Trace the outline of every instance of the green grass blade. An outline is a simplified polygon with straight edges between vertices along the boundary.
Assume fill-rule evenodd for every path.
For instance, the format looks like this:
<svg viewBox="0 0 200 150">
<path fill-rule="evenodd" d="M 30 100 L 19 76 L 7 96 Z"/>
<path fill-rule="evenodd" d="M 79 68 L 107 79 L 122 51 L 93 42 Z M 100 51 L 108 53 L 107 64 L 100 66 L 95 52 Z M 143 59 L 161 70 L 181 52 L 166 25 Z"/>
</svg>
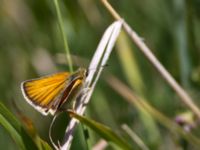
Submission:
<svg viewBox="0 0 200 150">
<path fill-rule="evenodd" d="M 114 132 L 108 127 L 95 121 L 79 115 L 73 112 L 74 111 L 69 111 L 71 117 L 73 117 L 77 119 L 81 122 L 88 126 L 96 132 L 103 138 L 108 141 L 113 143 L 120 147 L 120 148 L 124 150 L 129 150 L 133 148 L 125 141 L 121 138 Z"/>
<path fill-rule="evenodd" d="M 122 67 L 123 72 L 129 84 L 136 92 L 143 94 L 144 90 L 143 92 L 145 86 L 143 81 L 141 72 L 139 68 L 137 60 L 137 56 L 135 56 L 134 52 L 130 44 L 130 42 L 127 36 L 124 32 L 121 32 L 116 44 L 117 52 L 119 59 L 120 64 Z"/>
<path fill-rule="evenodd" d="M 141 97 L 145 97 L 144 87 L 145 87 L 144 79 L 142 79 L 142 75 L 136 58 L 137 58 L 131 46 L 127 36 L 124 32 L 121 32 L 117 42 L 117 51 L 119 58 L 121 66 L 122 66 L 123 72 L 128 82 L 132 89 L 141 95 Z M 146 110 L 145 110 L 141 108 L 139 110 L 139 115 L 142 122 L 144 126 L 145 130 L 148 134 L 148 136 L 147 137 L 151 144 L 158 144 L 161 138 L 158 128 L 155 121 Z"/>
<path fill-rule="evenodd" d="M 25 150 L 25 146 L 23 142 L 22 137 L 20 135 L 16 130 L 6 119 L 7 118 L 4 118 L 0 113 L 0 123 L 8 132 L 17 145 L 21 148 L 19 149 Z"/>
<path fill-rule="evenodd" d="M 20 122 L 16 119 L 14 115 L 12 115 L 12 114 L 0 101 L 0 113 L 5 119 L 6 117 L 6 119 L 15 129 L 16 130 L 19 132 L 21 127 Z"/>
<path fill-rule="evenodd" d="M 41 146 L 40 150 L 53 150 L 47 142 L 41 139 L 40 140 Z"/>
<path fill-rule="evenodd" d="M 66 56 L 69 66 L 70 73 L 71 72 L 73 72 L 72 60 L 70 54 L 69 46 L 68 45 L 67 38 L 66 38 L 64 30 L 62 17 L 59 5 L 58 0 L 54 0 L 54 4 L 55 6 L 58 19 L 59 27 L 61 32 L 64 45 L 65 53 L 66 51 Z"/>
<path fill-rule="evenodd" d="M 7 108 L 1 103 L 0 104 L 0 124 L 5 128 L 16 143 L 21 149 L 35 150 L 39 149 L 38 148 L 29 135 L 26 131 L 23 126 Z"/>
</svg>

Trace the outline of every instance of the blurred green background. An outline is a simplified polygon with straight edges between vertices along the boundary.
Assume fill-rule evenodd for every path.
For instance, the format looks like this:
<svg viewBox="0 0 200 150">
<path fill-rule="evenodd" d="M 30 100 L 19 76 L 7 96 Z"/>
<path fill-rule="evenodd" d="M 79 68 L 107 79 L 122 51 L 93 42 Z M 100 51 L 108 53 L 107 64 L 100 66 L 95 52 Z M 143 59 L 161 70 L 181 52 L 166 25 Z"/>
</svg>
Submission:
<svg viewBox="0 0 200 150">
<path fill-rule="evenodd" d="M 33 122 L 40 137 L 49 143 L 48 130 L 52 116 L 43 116 L 25 102 L 20 89 L 20 83 L 25 80 L 60 71 L 69 70 L 66 61 L 64 48 L 53 1 L 49 0 L 1 0 L 0 12 L 0 101 L 19 118 L 19 112 L 28 117 Z M 113 0 L 110 2 L 117 11 L 127 22 L 141 37 L 161 62 L 177 81 L 184 87 L 194 100 L 196 104 L 200 105 L 200 17 L 200 0 L 168 0 L 170 1 L 158 0 L 151 1 L 145 0 L 142 1 L 134 0 L 119 1 Z M 104 70 L 104 78 L 108 72 L 114 75 L 139 95 L 144 98 L 153 106 L 172 120 L 179 114 L 190 110 L 179 100 L 175 92 L 170 88 L 144 56 L 134 45 L 126 35 L 122 33 L 111 55 L 108 65 Z M 106 83 L 103 77 L 101 77 L 90 102 L 87 108 L 86 116 L 98 121 L 111 127 L 114 131 L 119 132 L 124 134 L 121 125 L 126 124 L 137 134 L 150 149 L 196 149 L 180 137 L 173 135 L 160 123 L 151 118 L 150 120 L 136 108 L 128 103 Z M 115 20 L 112 17 L 100 1 L 84 0 L 71 1 L 69 0 L 59 0 L 60 7 L 63 17 L 65 31 L 73 60 L 74 68 L 83 67 L 87 67 L 93 55 L 101 37 L 106 28 Z M 53 138 L 62 140 L 65 128 L 69 119 L 64 113 L 56 122 L 53 132 Z M 18 149 L 12 139 L 4 128 L 0 127 L 0 148 L 9 150 Z M 71 149 L 84 149 L 85 145 L 80 127 L 78 127 L 75 136 Z M 100 137 L 94 132 L 90 132 L 90 141 L 93 145 L 99 141 Z M 197 125 L 191 132 L 200 137 L 200 132 Z M 106 149 L 112 149 L 110 146 Z M 140 149 L 136 145 L 136 149 Z"/>
</svg>

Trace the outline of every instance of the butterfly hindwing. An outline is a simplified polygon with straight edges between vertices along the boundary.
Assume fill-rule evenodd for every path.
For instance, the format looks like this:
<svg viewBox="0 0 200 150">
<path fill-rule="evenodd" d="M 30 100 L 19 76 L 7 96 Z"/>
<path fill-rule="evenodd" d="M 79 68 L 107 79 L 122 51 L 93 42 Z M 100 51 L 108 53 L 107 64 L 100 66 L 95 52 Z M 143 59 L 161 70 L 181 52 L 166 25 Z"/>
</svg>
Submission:
<svg viewBox="0 0 200 150">
<path fill-rule="evenodd" d="M 82 82 L 82 77 L 79 77 L 75 78 L 69 82 L 69 83 L 66 87 L 65 89 L 60 96 L 61 97 L 56 97 L 60 100 L 55 101 L 55 103 L 51 106 L 53 107 L 51 108 L 56 110 L 61 107 L 62 104 L 65 103 L 66 100 L 71 99 L 76 95 L 82 86 L 83 80 Z"/>
</svg>

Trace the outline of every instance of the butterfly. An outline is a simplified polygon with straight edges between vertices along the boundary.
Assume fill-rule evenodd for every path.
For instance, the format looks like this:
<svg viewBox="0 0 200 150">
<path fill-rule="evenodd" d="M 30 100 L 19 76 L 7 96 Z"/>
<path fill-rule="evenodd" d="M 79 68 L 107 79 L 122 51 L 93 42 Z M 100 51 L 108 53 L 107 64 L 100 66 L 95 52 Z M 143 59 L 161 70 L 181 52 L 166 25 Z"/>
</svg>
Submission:
<svg viewBox="0 0 200 150">
<path fill-rule="evenodd" d="M 48 115 L 49 114 L 54 115 L 59 108 L 68 100 L 79 92 L 85 81 L 87 74 L 87 69 L 83 68 L 79 68 L 76 72 L 72 73 L 66 72 L 54 73 L 56 74 L 49 75 L 35 79 L 27 80 L 21 83 L 21 87 L 22 93 L 27 102 L 32 106 L 38 111 L 44 115 Z"/>
</svg>

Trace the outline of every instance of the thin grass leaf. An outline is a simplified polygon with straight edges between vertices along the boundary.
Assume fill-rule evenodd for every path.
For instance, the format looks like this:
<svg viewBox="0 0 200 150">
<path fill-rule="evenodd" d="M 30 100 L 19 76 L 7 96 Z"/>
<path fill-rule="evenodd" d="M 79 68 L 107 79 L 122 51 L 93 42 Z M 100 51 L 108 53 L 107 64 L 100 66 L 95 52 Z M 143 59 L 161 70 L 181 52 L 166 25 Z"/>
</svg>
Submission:
<svg viewBox="0 0 200 150">
<path fill-rule="evenodd" d="M 184 87 L 189 87 L 189 80 L 188 80 L 190 75 L 191 69 L 191 65 L 189 52 L 188 45 L 188 40 L 187 25 L 188 25 L 186 21 L 186 5 L 185 7 L 186 3 L 183 1 L 174 1 L 175 15 L 176 17 L 177 15 L 176 21 L 174 25 L 175 25 L 175 29 L 174 31 L 176 40 L 175 43 L 177 43 L 177 47 L 176 49 L 178 54 L 179 60 L 178 58 L 180 65 L 180 70 L 181 82 Z"/>
<path fill-rule="evenodd" d="M 18 145 L 20 147 L 23 149 L 36 149 L 34 150 L 38 149 L 34 142 L 33 141 L 27 133 L 22 125 L 8 109 L 1 103 L 0 104 L 0 109 L 1 119 L 0 121 L 1 125 L 5 127 L 13 139 Z"/>
<path fill-rule="evenodd" d="M 133 149 L 125 140 L 121 138 L 114 132 L 113 131 L 112 129 L 106 126 L 95 121 L 79 115 L 72 111 L 68 111 L 71 117 L 73 117 L 77 119 L 81 122 L 83 123 L 92 129 L 97 133 L 103 138 L 109 142 L 115 143 L 117 145 L 122 149 L 125 150 L 129 150 Z"/>
<path fill-rule="evenodd" d="M 39 141 L 41 145 L 40 150 L 53 150 L 51 146 L 50 148 L 50 145 L 45 141 L 41 139 L 39 139 Z"/>
<path fill-rule="evenodd" d="M 4 119 L 5 117 L 9 123 L 19 132 L 21 128 L 21 124 L 20 123 L 15 117 L 4 105 L 4 103 L 3 105 L 0 101 L 0 113 L 3 117 L 4 115 Z"/>
<path fill-rule="evenodd" d="M 5 119 L 0 113 L 0 122 L 1 126 L 5 128 L 15 142 L 20 148 L 20 149 L 25 150 L 25 146 L 24 144 L 21 136 L 17 131 L 8 121 L 7 119 L 6 121 L 6 117 Z"/>
<path fill-rule="evenodd" d="M 172 121 L 167 117 L 153 107 L 146 101 L 142 98 L 138 96 L 130 89 L 114 76 L 110 76 L 110 77 L 106 79 L 106 80 L 111 87 L 118 93 L 123 97 L 131 104 L 136 107 L 136 108 L 145 110 L 146 111 L 154 118 L 160 123 L 172 132 L 172 133 L 177 134 L 177 133 L 182 137 L 195 146 L 199 147 L 200 145 L 200 139 L 199 139 L 195 136 L 193 134 L 185 132 L 185 131 L 174 122 Z"/>
<path fill-rule="evenodd" d="M 121 32 L 119 37 L 116 43 L 116 47 L 118 56 L 119 58 L 120 64 L 122 67 L 123 73 L 124 73 L 127 80 L 130 85 L 137 93 L 144 94 L 144 85 L 141 73 L 139 69 L 139 68 L 136 57 L 134 53 L 134 51 L 130 45 L 130 42 L 127 36 L 124 32 Z"/>
<path fill-rule="evenodd" d="M 86 112 L 85 116 L 90 117 L 90 116 L 94 116 L 95 113 L 96 115 L 96 117 L 99 118 L 99 121 L 105 123 L 110 126 L 111 124 L 112 126 L 112 128 L 117 129 L 118 127 L 118 125 L 116 121 L 113 117 L 113 114 L 110 108 L 109 101 L 106 97 L 104 92 L 100 88 L 96 88 L 95 92 L 93 93 L 93 97 L 95 97 L 95 100 L 90 101 L 90 108 L 86 110 Z M 92 146 L 96 145 L 93 149 L 95 150 L 95 147 L 97 146 L 98 148 L 98 144 L 96 140 L 99 138 L 95 132 L 90 132 L 93 129 L 87 128 L 87 130 L 88 130 L 90 134 L 89 135 L 89 139 L 87 140 L 91 146 Z M 102 144 L 103 147 L 109 144 L 104 144 L 108 142 L 105 142 L 105 140 L 101 140 L 104 141 Z M 99 144 L 99 147 L 101 147 L 101 141 Z M 102 111 L 105 114 L 107 115 L 102 115 Z M 92 109 L 93 108 L 95 109 Z"/>
<path fill-rule="evenodd" d="M 119 57 L 120 63 L 122 66 L 123 71 L 128 82 L 133 90 L 137 93 L 143 97 L 145 97 L 144 86 L 144 85 L 141 73 L 140 72 L 136 57 L 134 54 L 134 52 L 131 47 L 127 35 L 123 32 L 122 31 L 116 43 L 118 55 Z M 156 144 L 158 144 L 160 137 L 161 137 L 157 126 L 154 120 L 146 111 L 147 110 L 140 109 L 138 109 L 143 111 L 139 111 L 139 115 L 142 122 L 144 126 L 146 133 L 147 131 L 148 139 L 149 143 Z"/>
<path fill-rule="evenodd" d="M 131 137 L 133 141 L 135 141 L 136 144 L 143 150 L 149 150 L 149 149 L 138 135 L 125 124 L 123 124 L 122 127 L 123 130 Z"/>
<path fill-rule="evenodd" d="M 38 150 L 36 149 L 43 150 L 50 150 L 48 149 L 41 149 L 39 145 L 41 143 L 36 144 L 34 143 L 34 139 L 31 138 L 30 135 L 24 127 L 10 111 L 1 103 L 0 104 L 0 123 L 8 132 L 16 143 L 21 149 L 28 150 Z M 37 134 L 37 138 L 41 140 L 38 135 Z"/>
<path fill-rule="evenodd" d="M 70 72 L 73 72 L 72 60 L 70 54 L 70 50 L 68 45 L 67 38 L 64 31 L 64 27 L 61 13 L 59 5 L 58 0 L 53 0 L 55 6 L 58 19 L 59 27 L 61 32 L 64 45 L 64 47 L 66 54 L 67 61 L 69 65 L 69 68 Z"/>
</svg>

